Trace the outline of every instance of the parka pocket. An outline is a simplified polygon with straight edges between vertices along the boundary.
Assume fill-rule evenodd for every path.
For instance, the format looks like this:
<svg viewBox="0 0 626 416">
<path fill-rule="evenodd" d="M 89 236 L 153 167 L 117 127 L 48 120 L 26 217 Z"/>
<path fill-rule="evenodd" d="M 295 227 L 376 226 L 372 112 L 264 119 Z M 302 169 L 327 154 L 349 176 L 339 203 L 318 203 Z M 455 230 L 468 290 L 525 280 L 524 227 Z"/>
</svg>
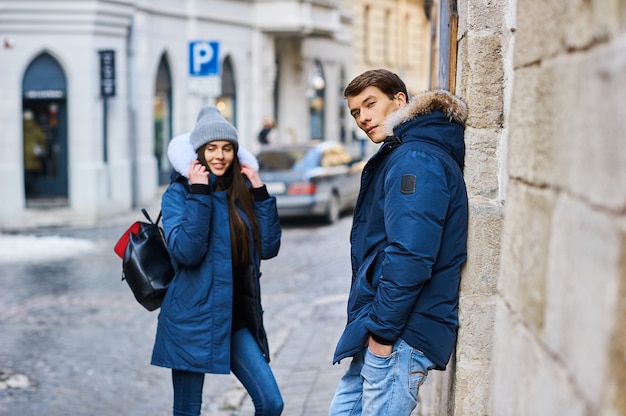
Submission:
<svg viewBox="0 0 626 416">
<path fill-rule="evenodd" d="M 192 285 L 185 285 L 172 297 L 171 312 L 170 312 L 173 317 L 181 317 L 190 314 L 190 311 L 194 310 L 194 306 L 198 303 L 198 290 Z"/>
<path fill-rule="evenodd" d="M 378 258 L 380 258 L 380 252 L 372 257 L 370 261 L 364 263 L 363 267 L 360 270 L 352 286 L 348 304 L 348 310 L 353 311 L 357 310 L 368 304 L 370 304 L 374 297 L 376 292 L 376 287 L 380 279 L 376 277 Z M 375 286 L 371 283 L 374 282 Z"/>
<path fill-rule="evenodd" d="M 367 304 L 369 304 L 375 295 L 375 291 L 371 285 L 366 278 L 362 277 L 357 279 L 351 290 L 348 303 L 348 309 L 352 311 L 356 310 Z"/>
<path fill-rule="evenodd" d="M 366 270 L 366 279 L 374 289 L 376 289 L 380 281 L 382 274 L 382 264 L 385 258 L 385 254 L 383 250 L 379 250 L 372 261 L 369 265 Z"/>
</svg>

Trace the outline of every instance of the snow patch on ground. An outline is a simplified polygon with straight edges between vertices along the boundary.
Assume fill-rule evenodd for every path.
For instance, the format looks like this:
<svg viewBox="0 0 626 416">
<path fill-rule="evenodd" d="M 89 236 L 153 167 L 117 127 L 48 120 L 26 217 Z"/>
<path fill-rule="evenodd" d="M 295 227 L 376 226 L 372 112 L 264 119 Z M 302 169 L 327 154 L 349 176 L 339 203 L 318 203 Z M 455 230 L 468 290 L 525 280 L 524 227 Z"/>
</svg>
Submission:
<svg viewBox="0 0 626 416">
<path fill-rule="evenodd" d="M 55 236 L 43 236 L 5 235 L 0 233 L 0 263 L 29 262 L 27 261 L 38 262 L 56 260 L 73 257 L 77 255 L 95 250 L 96 245 L 92 242 L 87 240 L 75 238 Z"/>
</svg>

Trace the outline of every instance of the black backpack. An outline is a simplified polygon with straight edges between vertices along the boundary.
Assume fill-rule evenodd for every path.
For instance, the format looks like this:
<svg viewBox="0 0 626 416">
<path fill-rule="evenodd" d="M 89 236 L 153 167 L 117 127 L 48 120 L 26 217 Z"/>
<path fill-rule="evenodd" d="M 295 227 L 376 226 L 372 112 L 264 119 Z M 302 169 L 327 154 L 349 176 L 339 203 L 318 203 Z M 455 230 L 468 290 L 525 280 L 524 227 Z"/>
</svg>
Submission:
<svg viewBox="0 0 626 416">
<path fill-rule="evenodd" d="M 113 250 L 122 258 L 122 280 L 126 280 L 137 301 L 149 311 L 159 309 L 174 274 L 174 270 L 171 264 L 162 228 L 158 224 L 161 219 L 161 212 L 159 212 L 156 222 L 152 221 L 145 208 L 142 208 L 142 212 L 149 222 L 136 221 L 120 238 Z"/>
</svg>

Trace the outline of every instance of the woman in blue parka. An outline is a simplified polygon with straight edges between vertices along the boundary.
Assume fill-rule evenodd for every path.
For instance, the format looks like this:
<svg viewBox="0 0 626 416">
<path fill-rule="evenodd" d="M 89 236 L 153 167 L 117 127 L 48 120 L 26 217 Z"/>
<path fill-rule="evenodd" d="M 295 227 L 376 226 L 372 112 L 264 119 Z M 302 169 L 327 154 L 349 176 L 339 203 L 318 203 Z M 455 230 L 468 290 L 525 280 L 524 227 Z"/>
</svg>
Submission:
<svg viewBox="0 0 626 416">
<path fill-rule="evenodd" d="M 206 106 L 201 109 L 191 135 L 176 136 L 169 145 L 168 155 L 174 169 L 170 185 L 162 197 L 163 226 L 172 264 L 176 272 L 161 306 L 151 364 L 172 369 L 174 396 L 173 415 L 200 415 L 202 400 L 202 391 L 205 373 L 227 374 L 231 372 L 240 380 L 250 395 L 255 406 L 255 415 L 281 415 L 283 400 L 269 364 L 269 348 L 263 324 L 260 291 L 260 260 L 275 257 L 279 251 L 281 232 L 275 198 L 269 195 L 255 168 L 241 157 L 235 128 L 223 118 L 216 107 Z"/>
</svg>

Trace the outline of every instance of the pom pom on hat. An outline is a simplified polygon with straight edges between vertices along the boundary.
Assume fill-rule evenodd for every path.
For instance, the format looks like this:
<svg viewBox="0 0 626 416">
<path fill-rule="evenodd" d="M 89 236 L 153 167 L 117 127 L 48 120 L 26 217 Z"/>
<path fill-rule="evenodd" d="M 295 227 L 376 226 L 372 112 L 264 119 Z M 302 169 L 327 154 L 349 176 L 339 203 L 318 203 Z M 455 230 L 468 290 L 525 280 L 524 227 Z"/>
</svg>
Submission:
<svg viewBox="0 0 626 416">
<path fill-rule="evenodd" d="M 213 106 L 206 106 L 201 108 L 196 121 L 196 124 L 190 136 L 190 142 L 196 151 L 201 147 L 210 142 L 218 140 L 223 140 L 231 142 L 234 146 L 236 152 L 238 149 L 238 143 L 237 132 L 234 126 L 224 119 L 219 110 Z"/>
</svg>

